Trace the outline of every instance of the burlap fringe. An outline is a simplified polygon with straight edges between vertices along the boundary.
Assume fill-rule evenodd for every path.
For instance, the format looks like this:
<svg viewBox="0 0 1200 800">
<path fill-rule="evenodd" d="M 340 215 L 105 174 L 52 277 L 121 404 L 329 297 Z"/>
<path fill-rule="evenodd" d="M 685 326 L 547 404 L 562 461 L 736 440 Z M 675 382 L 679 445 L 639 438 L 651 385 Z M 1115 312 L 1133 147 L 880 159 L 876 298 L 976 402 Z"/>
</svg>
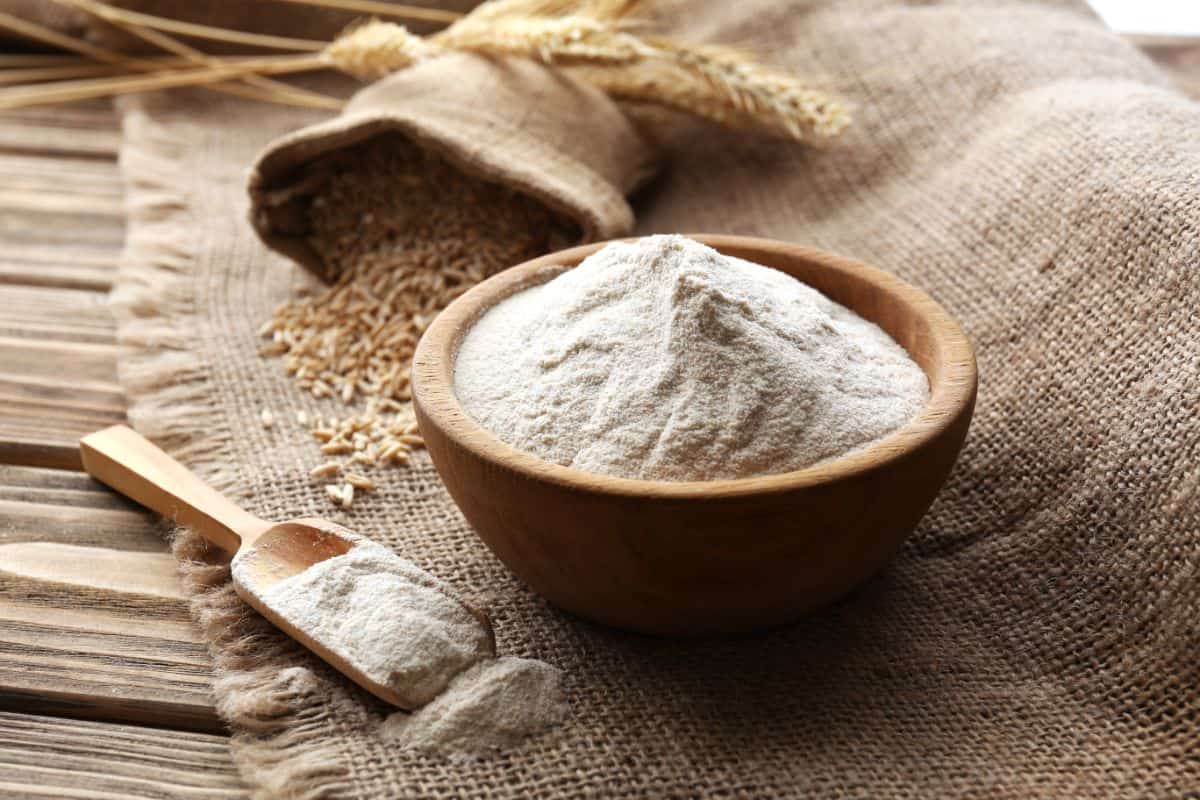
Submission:
<svg viewBox="0 0 1200 800">
<path fill-rule="evenodd" d="M 229 582 L 229 566 L 215 561 L 211 550 L 200 536 L 179 530 L 171 547 L 179 560 L 180 572 L 193 617 L 201 628 L 213 654 L 218 714 L 235 729 L 232 746 L 233 759 L 249 784 L 256 787 L 252 797 L 305 799 L 327 797 L 348 785 L 347 768 L 332 757 L 315 755 L 321 731 L 327 731 L 330 705 L 324 701 L 317 677 L 308 668 L 294 665 L 305 661 L 299 645 L 285 638 L 239 599 Z M 283 650 L 285 658 L 264 662 L 263 653 L 277 653 Z"/>
<path fill-rule="evenodd" d="M 172 139 L 142 111 L 147 98 L 131 97 L 120 101 L 124 127 L 120 163 L 125 186 L 128 230 L 117 284 L 110 299 L 118 322 L 119 377 L 128 399 L 130 425 L 162 446 L 219 489 L 228 490 L 237 482 L 231 435 L 211 396 L 210 371 L 194 345 L 196 310 L 192 281 L 195 246 L 178 235 L 200 228 L 185 218 L 190 212 L 187 194 L 190 178 L 179 167 L 183 144 Z M 346 766 L 329 757 L 315 757 L 318 733 L 330 711 L 318 691 L 319 679 L 304 666 L 304 652 L 246 606 L 233 590 L 224 558 L 195 533 L 181 529 L 172 538 L 191 612 L 214 657 L 214 688 L 218 712 L 234 731 L 231 748 L 235 763 L 248 783 L 255 787 L 254 797 L 307 799 L 328 796 L 349 785 Z M 283 648 L 289 657 L 264 663 L 262 654 Z"/>
</svg>

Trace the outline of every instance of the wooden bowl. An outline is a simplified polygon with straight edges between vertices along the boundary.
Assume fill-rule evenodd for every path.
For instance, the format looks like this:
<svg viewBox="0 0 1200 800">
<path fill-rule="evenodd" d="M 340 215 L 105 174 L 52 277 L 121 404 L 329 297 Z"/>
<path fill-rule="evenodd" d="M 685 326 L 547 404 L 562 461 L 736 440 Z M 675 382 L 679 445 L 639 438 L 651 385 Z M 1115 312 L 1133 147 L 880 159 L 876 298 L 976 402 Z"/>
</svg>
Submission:
<svg viewBox="0 0 1200 800">
<path fill-rule="evenodd" d="M 471 289 L 441 313 L 423 336 L 413 360 L 413 398 L 422 436 L 446 487 L 482 540 L 514 573 L 551 602 L 580 616 L 621 628 L 672 636 L 742 631 L 785 623 L 848 592 L 890 560 L 931 504 L 960 452 L 974 407 L 977 379 L 973 350 L 961 327 L 929 296 L 892 275 L 850 259 L 788 243 L 745 237 L 698 235 L 693 237 L 724 253 L 778 269 L 797 278 L 882 327 L 908 351 L 930 379 L 931 400 L 918 416 L 883 440 L 847 455 L 796 471 L 742 479 L 699 482 L 642 481 L 595 474 L 551 463 L 504 443 L 467 415 L 455 397 L 453 372 L 457 348 L 470 327 L 492 305 L 522 289 L 548 280 L 604 246 L 600 243 L 557 252 L 504 271 Z"/>
</svg>

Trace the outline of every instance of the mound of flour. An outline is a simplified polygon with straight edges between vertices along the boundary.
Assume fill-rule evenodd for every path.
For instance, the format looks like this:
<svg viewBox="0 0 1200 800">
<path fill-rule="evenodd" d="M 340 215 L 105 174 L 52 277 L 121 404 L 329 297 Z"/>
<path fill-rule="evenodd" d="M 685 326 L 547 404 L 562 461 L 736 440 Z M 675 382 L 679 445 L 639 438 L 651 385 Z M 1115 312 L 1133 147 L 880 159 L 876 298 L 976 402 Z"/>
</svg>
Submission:
<svg viewBox="0 0 1200 800">
<path fill-rule="evenodd" d="M 926 375 L 884 331 L 799 281 L 767 267 L 728 257 L 684 236 L 664 235 L 608 245 L 575 268 L 546 283 L 515 294 L 486 312 L 467 334 L 456 356 L 455 391 L 466 412 L 505 442 L 550 461 L 588 471 L 630 478 L 679 481 L 745 477 L 793 470 L 852 451 L 886 435 L 914 417 L 930 397 Z"/>
<path fill-rule="evenodd" d="M 530 737 L 547 731 L 562 721 L 568 713 L 559 670 L 541 661 L 511 657 L 481 661 L 458 676 L 443 693 L 427 705 L 412 713 L 400 712 L 390 715 L 381 727 L 381 736 L 394 746 L 455 757 L 482 758 L 517 746 Z"/>
</svg>

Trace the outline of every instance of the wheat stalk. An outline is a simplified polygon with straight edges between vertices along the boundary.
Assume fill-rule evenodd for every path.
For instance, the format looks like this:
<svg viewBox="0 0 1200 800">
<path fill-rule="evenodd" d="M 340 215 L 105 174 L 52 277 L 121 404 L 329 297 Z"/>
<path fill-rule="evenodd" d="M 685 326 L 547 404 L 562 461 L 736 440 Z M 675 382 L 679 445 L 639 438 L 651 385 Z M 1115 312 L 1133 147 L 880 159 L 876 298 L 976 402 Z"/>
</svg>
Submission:
<svg viewBox="0 0 1200 800">
<path fill-rule="evenodd" d="M 653 103 L 727 126 L 754 129 L 806 142 L 817 142 L 838 135 L 851 121 L 846 108 L 823 92 L 786 73 L 761 64 L 740 50 L 710 45 L 693 45 L 638 34 L 632 22 L 643 0 L 491 0 L 462 17 L 399 5 L 394 16 L 452 22 L 447 28 L 422 38 L 398 23 L 372 20 L 353 28 L 329 44 L 309 40 L 235 32 L 116 9 L 100 0 L 55 0 L 85 8 L 178 55 L 195 68 L 155 70 L 143 60 L 125 60 L 126 65 L 147 72 L 145 76 L 64 82 L 0 91 L 0 108 L 175 86 L 208 85 L 232 79 L 246 79 L 254 87 L 237 87 L 241 93 L 262 89 L 263 99 L 319 104 L 336 102 L 262 77 L 331 67 L 368 81 L 452 51 L 528 58 L 566 71 L 617 98 Z M 167 36 L 163 31 L 305 52 L 278 60 L 219 61 Z M 375 8 L 379 0 L 285 0 L 345 10 Z M 75 40 L 69 48 L 107 63 L 123 63 L 101 48 Z M 0 13 L 0 26 L 14 27 L 7 15 Z"/>
<path fill-rule="evenodd" d="M 170 68 L 187 65 L 177 59 L 134 57 L 81 40 L 4 12 L 0 11 L 0 28 L 6 28 L 30 39 L 73 52 L 112 67 L 121 78 L 90 81 L 61 81 L 49 84 L 25 85 L 0 91 L 0 109 L 5 110 L 89 99 L 158 88 L 192 85 L 215 91 L 244 96 L 249 92 L 253 98 L 286 103 L 292 101 L 289 95 L 266 96 L 243 87 L 221 84 L 223 80 L 259 72 L 262 64 L 275 64 L 270 60 L 241 61 L 218 59 L 220 63 L 206 73 L 190 72 L 184 74 Z M 305 56 L 306 64 L 302 69 L 315 69 L 325 66 L 319 57 Z M 130 76 L 128 72 L 144 72 L 144 76 Z M 278 71 L 304 71 L 299 68 Z"/>
<path fill-rule="evenodd" d="M 103 3 L 95 3 L 106 7 L 106 19 L 118 20 L 151 29 L 169 32 L 196 38 L 252 47 L 290 51 L 319 51 L 327 45 L 323 41 L 245 32 L 226 28 L 187 22 L 166 17 L 128 10 Z"/>
<path fill-rule="evenodd" d="M 731 127 L 756 129 L 810 143 L 837 136 L 851 121 L 847 108 L 822 92 L 784 73 L 758 63 L 739 50 L 715 46 L 691 46 L 660 38 L 642 38 L 628 31 L 622 23 L 633 3 L 611 1 L 604 10 L 612 16 L 599 18 L 577 13 L 559 17 L 510 17 L 493 9 L 477 18 L 474 13 L 431 37 L 422 38 L 393 23 L 372 21 L 342 36 L 324 52 L 336 68 L 365 79 L 374 79 L 452 50 L 474 52 L 490 56 L 521 56 L 565 69 L 615 97 L 658 104 Z M 520 9 L 575 6 L 562 0 L 504 0 L 494 5 Z"/>
<path fill-rule="evenodd" d="M 46 81 L 80 78 L 94 76 L 111 75 L 117 68 L 110 65 L 100 64 L 85 61 L 74 65 L 68 65 L 0 70 L 0 85 L 21 84 L 30 84 Z"/>
<path fill-rule="evenodd" d="M 85 60 L 73 55 L 21 54 L 0 54 L 0 69 L 15 68 L 27 68 L 57 66 L 68 66 L 89 63 Z"/>
<path fill-rule="evenodd" d="M 225 62 L 220 67 L 174 70 L 91 80 L 69 81 L 0 90 L 0 110 L 8 110 L 32 106 L 62 103 L 140 92 L 191 86 L 209 87 L 213 84 L 251 74 L 284 74 L 302 72 L 325 68 L 327 64 L 319 54 L 287 57 L 263 58 Z"/>
<path fill-rule="evenodd" d="M 399 18 L 416 21 L 452 24 L 464 15 L 453 11 L 374 0 L 275 0 L 279 2 L 287 2 L 299 5 L 321 7 L 353 13 L 367 14 L 372 16 L 390 18 Z"/>
<path fill-rule="evenodd" d="M 220 67 L 220 60 L 174 38 L 160 30 L 147 27 L 131 20 L 127 12 L 93 0 L 52 0 L 60 4 L 76 8 L 104 20 L 145 41 L 183 59 L 184 63 L 200 66 Z M 247 87 L 224 86 L 225 91 L 253 99 L 334 110 L 339 110 L 342 106 L 341 101 L 318 93 L 294 87 L 282 82 L 251 73 L 240 78 Z"/>
</svg>

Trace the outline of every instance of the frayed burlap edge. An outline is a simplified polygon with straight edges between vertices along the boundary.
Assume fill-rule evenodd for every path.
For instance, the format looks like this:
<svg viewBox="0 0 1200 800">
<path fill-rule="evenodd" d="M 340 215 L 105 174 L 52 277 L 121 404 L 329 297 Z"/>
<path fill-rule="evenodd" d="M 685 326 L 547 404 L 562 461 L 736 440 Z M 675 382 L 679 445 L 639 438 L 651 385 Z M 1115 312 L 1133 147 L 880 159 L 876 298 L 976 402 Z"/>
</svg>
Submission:
<svg viewBox="0 0 1200 800">
<path fill-rule="evenodd" d="M 194 284 L 194 243 L 180 234 L 196 230 L 186 193 L 190 178 L 180 164 L 184 145 L 151 120 L 140 105 L 149 99 L 133 97 L 119 101 L 124 126 L 120 162 L 125 188 L 128 232 L 111 301 L 118 325 L 119 379 L 127 395 L 129 424 L 186 464 L 213 486 L 226 492 L 239 481 L 232 455 L 232 438 L 212 394 L 211 375 L 194 334 L 199 329 Z M 171 538 L 190 611 L 214 659 L 213 687 L 219 716 L 232 728 L 231 753 L 243 778 L 254 787 L 254 798 L 287 797 L 302 800 L 327 796 L 349 785 L 345 763 L 328 755 L 327 739 L 319 738 L 334 710 L 318 693 L 318 679 L 296 659 L 263 660 L 262 652 L 277 652 L 282 635 L 241 601 L 232 588 L 227 558 L 190 529 L 178 529 Z"/>
</svg>

